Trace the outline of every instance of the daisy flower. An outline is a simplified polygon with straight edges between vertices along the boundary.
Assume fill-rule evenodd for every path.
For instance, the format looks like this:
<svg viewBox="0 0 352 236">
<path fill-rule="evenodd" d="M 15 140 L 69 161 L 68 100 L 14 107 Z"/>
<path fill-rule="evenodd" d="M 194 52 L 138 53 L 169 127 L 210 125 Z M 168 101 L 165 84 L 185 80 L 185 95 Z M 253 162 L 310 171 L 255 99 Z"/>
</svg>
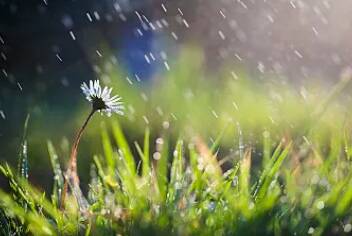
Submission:
<svg viewBox="0 0 352 236">
<path fill-rule="evenodd" d="M 123 112 L 124 108 L 123 104 L 121 101 L 121 97 L 117 95 L 113 96 L 111 96 L 111 94 L 112 88 L 104 87 L 103 89 L 100 85 L 99 80 L 95 80 L 95 81 L 90 80 L 89 83 L 89 87 L 87 83 L 83 82 L 81 86 L 82 91 L 86 97 L 87 100 L 92 103 L 93 109 L 100 112 L 104 112 L 106 115 L 111 116 L 112 113 L 116 113 L 121 115 L 125 114 Z"/>
<path fill-rule="evenodd" d="M 69 185 L 70 185 L 81 211 L 86 212 L 87 208 L 87 202 L 83 196 L 79 186 L 79 177 L 77 171 L 77 155 L 79 143 L 82 136 L 83 132 L 87 126 L 91 118 L 96 111 L 104 113 L 109 116 L 113 113 L 123 115 L 124 106 L 119 95 L 111 96 L 112 88 L 104 87 L 103 89 L 100 85 L 98 80 L 93 81 L 89 81 L 89 86 L 85 82 L 81 84 L 81 88 L 86 98 L 92 105 L 92 109 L 81 128 L 78 131 L 73 143 L 71 151 L 70 158 L 67 170 L 64 176 L 65 178 L 63 189 L 61 193 L 60 202 L 60 209 L 64 210 L 65 204 L 66 194 L 67 194 Z"/>
</svg>

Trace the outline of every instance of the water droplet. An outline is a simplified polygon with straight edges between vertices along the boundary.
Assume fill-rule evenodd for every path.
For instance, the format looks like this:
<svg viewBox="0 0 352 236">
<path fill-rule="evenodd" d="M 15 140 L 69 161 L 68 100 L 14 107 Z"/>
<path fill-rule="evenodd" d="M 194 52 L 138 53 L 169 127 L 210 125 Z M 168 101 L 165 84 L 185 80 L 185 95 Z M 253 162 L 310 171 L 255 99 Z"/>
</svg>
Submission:
<svg viewBox="0 0 352 236">
<path fill-rule="evenodd" d="M 313 227 L 309 227 L 308 232 L 308 234 L 313 234 L 315 230 Z"/>
</svg>

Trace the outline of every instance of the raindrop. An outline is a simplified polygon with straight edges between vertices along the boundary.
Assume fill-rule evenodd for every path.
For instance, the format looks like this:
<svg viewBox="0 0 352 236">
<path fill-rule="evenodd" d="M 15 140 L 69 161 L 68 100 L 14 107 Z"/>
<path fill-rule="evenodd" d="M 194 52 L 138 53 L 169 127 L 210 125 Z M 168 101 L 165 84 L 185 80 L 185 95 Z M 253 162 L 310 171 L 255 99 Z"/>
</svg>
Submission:
<svg viewBox="0 0 352 236">
<path fill-rule="evenodd" d="M 313 26 L 312 29 L 315 35 L 316 35 L 317 37 L 318 33 L 317 29 Z"/>
<path fill-rule="evenodd" d="M 6 55 L 2 52 L 0 54 L 4 61 L 8 60 L 7 59 Z"/>
<path fill-rule="evenodd" d="M 164 4 L 161 4 L 161 6 L 164 12 L 165 12 L 166 14 L 167 10 Z"/>
<path fill-rule="evenodd" d="M 274 23 L 274 19 L 273 16 L 269 15 L 267 15 L 268 20 L 272 23 Z"/>
<path fill-rule="evenodd" d="M 1 118 L 5 120 L 6 118 L 5 114 L 2 109 L 1 111 L 0 109 L 0 116 L 3 117 Z"/>
<path fill-rule="evenodd" d="M 145 54 L 144 57 L 148 64 L 151 64 L 150 60 L 148 56 L 148 55 Z"/>
<path fill-rule="evenodd" d="M 232 103 L 236 110 L 239 111 L 239 108 L 235 101 L 232 102 L 234 103 Z"/>
<path fill-rule="evenodd" d="M 157 113 L 161 116 L 163 115 L 163 113 L 162 109 L 158 106 L 156 109 Z"/>
<path fill-rule="evenodd" d="M 222 10 L 219 10 L 220 15 L 225 19 L 226 19 L 226 15 L 224 14 Z"/>
<path fill-rule="evenodd" d="M 221 39 L 223 40 L 227 39 L 226 38 L 224 34 L 220 29 L 218 32 L 218 33 Z"/>
<path fill-rule="evenodd" d="M 172 37 L 176 40 L 178 40 L 178 37 L 175 32 L 171 32 Z"/>
<path fill-rule="evenodd" d="M 73 32 L 74 31 L 70 31 L 69 33 L 72 39 L 75 40 L 76 40 L 76 38 Z"/>
<path fill-rule="evenodd" d="M 114 3 L 114 5 L 113 6 L 116 11 L 119 12 L 121 11 L 121 8 L 119 4 L 118 3 Z"/>
<path fill-rule="evenodd" d="M 63 62 L 63 61 L 59 54 L 56 54 L 57 59 L 61 62 Z"/>
<path fill-rule="evenodd" d="M 149 124 L 149 120 L 148 119 L 146 116 L 143 116 L 143 118 L 146 124 Z"/>
<path fill-rule="evenodd" d="M 99 21 L 100 20 L 100 16 L 98 12 L 97 11 L 93 11 L 95 12 L 93 13 L 95 18 L 97 18 L 95 19 Z"/>
<path fill-rule="evenodd" d="M 164 61 L 164 65 L 167 70 L 169 71 L 170 69 L 169 65 L 167 61 Z"/>
<path fill-rule="evenodd" d="M 265 72 L 265 65 L 261 62 L 259 62 L 257 67 L 260 72 L 263 73 Z"/>
<path fill-rule="evenodd" d="M 21 92 L 23 89 L 20 83 L 18 82 L 17 81 L 17 85 Z"/>
<path fill-rule="evenodd" d="M 133 85 L 133 83 L 128 76 L 127 78 L 126 76 L 126 79 L 130 85 Z"/>
<path fill-rule="evenodd" d="M 62 18 L 62 24 L 67 28 L 71 28 L 73 26 L 73 22 L 72 18 L 68 15 L 64 15 Z"/>
<path fill-rule="evenodd" d="M 7 76 L 8 78 L 8 74 L 5 69 L 2 69 L 2 71 L 6 78 Z"/>
<path fill-rule="evenodd" d="M 187 21 L 185 20 L 187 19 L 183 19 L 183 22 L 187 29 L 188 27 L 189 29 L 189 25 Z"/>
<path fill-rule="evenodd" d="M 236 53 L 235 56 L 239 61 L 242 61 L 243 60 L 241 56 L 240 55 Z"/>
<path fill-rule="evenodd" d="M 102 55 L 99 50 L 96 50 L 96 54 L 100 57 L 102 57 Z"/>
<path fill-rule="evenodd" d="M 298 50 L 294 50 L 294 52 L 297 56 L 298 57 L 301 59 L 303 58 L 303 56 Z"/>
<path fill-rule="evenodd" d="M 127 22 L 127 19 L 125 15 L 121 13 L 120 12 L 119 17 L 120 19 L 125 22 L 126 20 Z"/>
<path fill-rule="evenodd" d="M 87 12 L 86 15 L 89 21 L 92 22 L 93 21 L 91 16 L 90 13 Z"/>
<path fill-rule="evenodd" d="M 154 61 L 156 60 L 152 52 L 149 53 L 150 58 Z"/>
<path fill-rule="evenodd" d="M 136 74 L 135 73 L 135 77 L 138 82 L 142 81 L 141 80 L 140 77 Z"/>
<path fill-rule="evenodd" d="M 233 71 L 231 71 L 232 78 L 233 77 L 236 81 L 238 79 L 238 75 Z"/>
<path fill-rule="evenodd" d="M 290 1 L 290 4 L 292 8 L 296 9 L 296 6 L 294 2 L 292 1 Z"/>
<path fill-rule="evenodd" d="M 148 98 L 146 94 L 145 93 L 141 93 L 141 96 L 144 101 L 148 101 Z"/>
</svg>

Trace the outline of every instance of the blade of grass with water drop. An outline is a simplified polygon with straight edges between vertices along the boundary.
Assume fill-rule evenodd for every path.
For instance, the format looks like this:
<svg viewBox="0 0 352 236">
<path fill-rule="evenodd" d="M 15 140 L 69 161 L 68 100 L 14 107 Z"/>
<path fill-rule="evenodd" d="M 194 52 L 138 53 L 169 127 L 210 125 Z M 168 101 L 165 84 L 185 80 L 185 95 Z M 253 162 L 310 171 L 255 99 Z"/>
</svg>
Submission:
<svg viewBox="0 0 352 236">
<path fill-rule="evenodd" d="M 114 176 L 114 173 L 116 165 L 112 147 L 107 129 L 105 123 L 103 123 L 102 126 L 102 130 L 101 134 L 103 147 L 104 153 L 105 158 L 108 170 L 108 174 L 112 177 Z"/>
<path fill-rule="evenodd" d="M 170 180 L 168 188 L 168 202 L 173 202 L 177 199 L 177 195 L 182 185 L 183 173 L 183 158 L 182 160 L 183 155 L 182 150 L 183 152 L 183 142 L 180 140 L 178 140 L 175 149 L 173 157 L 173 160 L 171 165 Z"/>
<path fill-rule="evenodd" d="M 150 156 L 149 157 L 150 150 L 150 146 L 149 142 L 150 138 L 150 132 L 149 128 L 146 128 L 145 133 L 144 139 L 143 154 L 144 154 L 143 157 L 144 157 L 142 161 L 143 161 L 142 169 L 142 173 L 143 177 L 147 177 L 150 173 L 150 162 L 149 164 Z"/>
<path fill-rule="evenodd" d="M 169 141 L 167 138 L 163 137 L 164 142 L 162 148 L 160 152 L 160 159 L 156 161 L 156 167 L 154 168 L 157 181 L 157 183 L 161 197 L 163 201 L 166 197 L 168 178 L 168 173 L 169 153 Z"/>
<path fill-rule="evenodd" d="M 54 188 L 52 197 L 54 203 L 59 204 L 60 202 L 59 196 L 60 197 L 61 196 L 61 192 L 63 188 L 64 182 L 63 176 L 59 161 L 58 156 L 53 145 L 51 141 L 48 141 L 47 144 L 48 151 L 50 159 L 54 174 Z"/>
<path fill-rule="evenodd" d="M 28 179 L 29 165 L 28 161 L 27 144 L 27 132 L 29 119 L 30 117 L 28 113 L 24 125 L 23 137 L 22 138 L 19 156 L 18 163 L 18 175 L 25 179 Z"/>
<path fill-rule="evenodd" d="M 132 177 L 134 177 L 136 173 L 136 166 L 135 161 L 127 141 L 118 122 L 116 121 L 112 122 L 113 134 L 118 145 L 123 154 L 123 156 L 126 162 L 126 164 L 130 173 L 131 173 Z"/>
<path fill-rule="evenodd" d="M 250 193 L 249 195 L 250 182 L 250 178 L 251 160 L 251 149 L 247 149 L 244 154 L 243 158 L 240 162 L 240 176 L 239 174 L 240 193 L 241 199 L 245 200 L 245 202 L 249 202 Z"/>
<path fill-rule="evenodd" d="M 283 162 L 288 155 L 291 148 L 291 143 L 289 143 L 277 158 L 274 162 L 273 164 L 267 172 L 265 173 L 264 180 L 261 186 L 259 187 L 258 194 L 255 196 L 258 201 L 259 199 L 259 201 L 265 198 L 265 195 L 268 193 L 270 185 L 274 179 L 275 176 L 278 172 Z"/>
<path fill-rule="evenodd" d="M 142 177 L 144 178 L 148 178 L 146 177 L 150 176 L 150 166 L 149 147 L 149 140 L 150 132 L 148 128 L 146 128 L 144 138 L 144 142 L 143 151 L 137 142 L 134 142 L 135 146 L 140 157 L 142 161 Z"/>
</svg>

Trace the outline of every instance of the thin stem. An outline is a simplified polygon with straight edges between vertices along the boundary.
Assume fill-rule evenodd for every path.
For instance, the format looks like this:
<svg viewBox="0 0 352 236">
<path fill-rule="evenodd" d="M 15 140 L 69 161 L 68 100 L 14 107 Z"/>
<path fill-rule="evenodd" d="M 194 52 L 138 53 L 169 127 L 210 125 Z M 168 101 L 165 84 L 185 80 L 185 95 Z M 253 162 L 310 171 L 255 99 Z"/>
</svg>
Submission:
<svg viewBox="0 0 352 236">
<path fill-rule="evenodd" d="M 97 110 L 93 109 L 92 109 L 87 118 L 82 126 L 79 130 L 74 140 L 73 146 L 72 146 L 70 158 L 68 167 L 66 173 L 64 177 L 64 184 L 60 199 L 60 209 L 63 210 L 64 208 L 65 200 L 68 189 L 68 183 L 71 179 L 73 185 L 79 187 L 79 178 L 77 172 L 77 156 L 78 146 L 83 133 L 89 121 L 95 112 Z"/>
</svg>

